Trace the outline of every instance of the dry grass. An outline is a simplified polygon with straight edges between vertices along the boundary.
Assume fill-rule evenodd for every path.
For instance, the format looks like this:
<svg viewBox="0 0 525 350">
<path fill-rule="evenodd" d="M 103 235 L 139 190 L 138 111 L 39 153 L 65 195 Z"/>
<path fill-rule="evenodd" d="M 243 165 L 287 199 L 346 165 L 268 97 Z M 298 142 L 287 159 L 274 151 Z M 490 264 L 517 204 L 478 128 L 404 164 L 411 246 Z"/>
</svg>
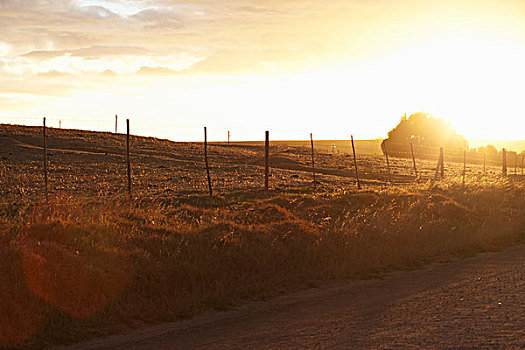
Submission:
<svg viewBox="0 0 525 350">
<path fill-rule="evenodd" d="M 247 299 L 259 299 L 333 279 L 374 277 L 385 271 L 416 268 L 429 262 L 503 247 L 525 239 L 522 210 L 525 206 L 524 185 L 506 180 L 482 183 L 471 178 L 464 188 L 456 178 L 429 187 L 428 183 L 362 191 L 326 191 L 318 194 L 245 192 L 225 197 L 210 198 L 191 196 L 168 202 L 149 200 L 138 201 L 61 197 L 52 200 L 50 205 L 16 202 L 0 211 L 0 346 L 34 346 L 75 341 L 96 335 L 118 331 L 122 325 L 177 320 L 210 308 L 223 310 Z"/>
<path fill-rule="evenodd" d="M 130 201 L 125 194 L 125 166 L 122 154 L 124 139 L 119 135 L 55 129 L 49 131 L 51 200 L 49 206 L 42 202 L 40 129 L 0 125 L 0 346 L 40 347 L 51 344 L 72 342 L 147 322 L 162 322 L 188 317 L 208 309 L 226 309 L 246 300 L 260 299 L 336 279 L 378 277 L 385 271 L 416 268 L 426 263 L 503 247 L 524 240 L 524 185 L 517 176 L 501 180 L 498 168 L 490 168 L 484 178 L 480 166 L 469 166 L 465 187 L 461 183 L 462 165 L 447 163 L 447 179 L 438 183 L 400 184 L 414 181 L 411 160 L 391 159 L 395 187 L 385 187 L 386 172 L 384 158 L 376 156 L 359 156 L 358 161 L 366 190 L 355 191 L 351 158 L 344 154 L 316 153 L 320 184 L 317 193 L 312 194 L 309 149 L 282 145 L 272 148 L 272 192 L 262 192 L 262 147 L 249 145 L 231 146 L 217 145 L 210 147 L 213 180 L 219 197 L 203 198 L 207 186 L 202 168 L 202 145 L 176 143 L 148 138 L 133 137 L 134 199 Z M 417 161 L 424 180 L 434 176 L 435 161 Z"/>
</svg>

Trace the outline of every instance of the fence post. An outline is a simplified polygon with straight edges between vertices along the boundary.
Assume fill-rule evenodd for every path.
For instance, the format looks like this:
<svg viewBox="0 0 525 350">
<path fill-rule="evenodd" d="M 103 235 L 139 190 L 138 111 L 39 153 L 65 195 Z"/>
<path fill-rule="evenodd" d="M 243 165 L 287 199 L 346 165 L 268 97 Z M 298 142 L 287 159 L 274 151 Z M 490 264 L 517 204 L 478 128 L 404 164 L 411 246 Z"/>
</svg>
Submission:
<svg viewBox="0 0 525 350">
<path fill-rule="evenodd" d="M 118 129 L 118 115 L 115 115 L 115 134 L 117 133 Z"/>
<path fill-rule="evenodd" d="M 46 131 L 46 119 L 44 116 L 43 121 L 43 162 L 44 170 L 45 194 L 46 202 L 48 202 L 48 179 L 47 158 L 47 152 Z"/>
<path fill-rule="evenodd" d="M 416 181 L 418 177 L 418 175 L 417 170 L 415 157 L 413 148 L 413 144 L 411 142 L 410 144 L 412 157 L 413 161 L 413 165 L 415 173 Z"/>
<path fill-rule="evenodd" d="M 441 173 L 441 177 L 444 178 L 444 158 L 443 147 L 440 147 L 440 163 Z"/>
<path fill-rule="evenodd" d="M 310 132 L 311 148 L 312 165 L 313 179 L 314 189 L 316 189 L 316 182 L 317 184 L 316 177 L 315 168 L 314 153 L 314 149 L 313 134 L 311 133 Z"/>
<path fill-rule="evenodd" d="M 128 193 L 131 198 L 132 189 L 131 174 L 130 153 L 130 123 L 129 119 L 126 119 L 127 134 L 126 139 L 126 156 L 127 168 L 128 188 Z"/>
<path fill-rule="evenodd" d="M 227 136 L 228 140 L 227 143 L 229 146 L 230 142 L 230 137 L 231 135 L 229 130 L 228 129 Z"/>
<path fill-rule="evenodd" d="M 269 187 L 269 154 L 270 150 L 269 135 L 269 131 L 266 131 L 265 134 L 265 190 L 268 191 Z"/>
<path fill-rule="evenodd" d="M 467 152 L 468 151 L 464 150 L 464 161 L 463 174 L 463 178 L 462 182 L 464 186 L 465 184 L 466 168 L 466 160 Z"/>
<path fill-rule="evenodd" d="M 440 149 L 440 152 L 437 165 L 436 168 L 434 179 L 434 181 L 437 181 L 440 168 L 441 168 L 443 154 L 441 150 L 443 149 Z"/>
<path fill-rule="evenodd" d="M 486 173 L 486 152 L 484 152 L 483 155 L 484 156 L 483 161 L 483 174 L 485 177 Z"/>
<path fill-rule="evenodd" d="M 389 159 L 387 147 L 387 142 L 385 139 L 383 143 L 384 148 L 387 165 L 387 168 L 389 180 L 390 184 L 392 184 L 391 170 L 390 169 Z"/>
<path fill-rule="evenodd" d="M 351 135 L 351 142 L 353 151 L 353 155 L 355 168 L 355 178 L 356 176 L 357 185 L 358 189 L 361 189 L 361 187 L 358 175 L 358 170 L 356 158 L 356 153 L 354 143 L 353 135 Z"/>
<path fill-rule="evenodd" d="M 507 176 L 507 172 L 506 155 L 506 150 L 504 147 L 502 150 L 502 172 L 503 176 Z"/>
<path fill-rule="evenodd" d="M 59 129 L 61 129 L 61 120 L 59 120 Z"/>
<path fill-rule="evenodd" d="M 205 163 L 207 175 L 208 184 L 209 190 L 209 194 L 211 198 L 213 196 L 211 179 L 210 174 L 208 159 L 207 146 L 207 127 L 204 127 L 204 147 Z"/>
</svg>

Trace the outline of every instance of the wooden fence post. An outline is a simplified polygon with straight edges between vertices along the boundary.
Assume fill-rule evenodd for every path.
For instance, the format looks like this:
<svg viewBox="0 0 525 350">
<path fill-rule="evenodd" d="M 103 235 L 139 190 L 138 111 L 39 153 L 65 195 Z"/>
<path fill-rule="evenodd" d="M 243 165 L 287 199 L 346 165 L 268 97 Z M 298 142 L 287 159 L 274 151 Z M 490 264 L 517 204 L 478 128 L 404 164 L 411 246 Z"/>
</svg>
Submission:
<svg viewBox="0 0 525 350">
<path fill-rule="evenodd" d="M 269 187 L 269 154 L 270 150 L 269 135 L 269 131 L 266 131 L 265 134 L 265 190 L 268 191 Z"/>
<path fill-rule="evenodd" d="M 351 142 L 353 151 L 353 155 L 355 168 L 355 175 L 357 183 L 358 190 L 359 189 L 361 189 L 361 187 L 358 175 L 358 168 L 357 164 L 355 147 L 354 142 L 353 135 L 351 135 Z"/>
<path fill-rule="evenodd" d="M 503 176 L 507 176 L 507 171 L 506 154 L 506 150 L 504 147 L 502 150 L 502 172 Z"/>
<path fill-rule="evenodd" d="M 129 119 L 126 119 L 127 132 L 126 141 L 126 156 L 127 168 L 128 188 L 128 193 L 131 198 L 132 190 L 131 174 L 130 153 L 130 124 Z"/>
<path fill-rule="evenodd" d="M 464 162 L 463 173 L 463 177 L 462 182 L 464 186 L 465 184 L 466 168 L 466 162 L 467 152 L 468 151 L 464 150 Z"/>
<path fill-rule="evenodd" d="M 316 189 L 316 182 L 317 184 L 316 177 L 315 168 L 314 153 L 314 149 L 313 134 L 311 133 L 310 132 L 311 148 L 312 165 L 313 179 L 314 189 Z"/>
<path fill-rule="evenodd" d="M 387 141 L 385 140 L 384 139 L 383 143 L 386 160 L 387 164 L 387 168 L 389 180 L 390 184 L 392 184 L 391 170 L 390 169 L 389 159 L 387 145 Z"/>
<path fill-rule="evenodd" d="M 439 155 L 438 162 L 436 168 L 434 179 L 434 181 L 437 181 L 440 168 L 441 168 L 442 162 L 443 153 L 441 151 L 443 149 L 440 149 L 440 153 Z"/>
<path fill-rule="evenodd" d="M 485 177 L 486 173 L 486 152 L 484 152 L 483 155 L 484 156 L 483 159 L 483 174 Z"/>
<path fill-rule="evenodd" d="M 411 142 L 410 144 L 411 148 L 411 152 L 413 161 L 413 165 L 415 173 L 416 181 L 418 177 L 418 175 L 417 170 L 415 157 L 413 148 L 413 144 Z"/>
<path fill-rule="evenodd" d="M 228 129 L 227 135 L 228 141 L 227 142 L 229 146 L 230 143 L 230 137 L 231 135 L 229 130 Z"/>
<path fill-rule="evenodd" d="M 43 121 L 43 162 L 44 170 L 45 194 L 46 202 L 48 202 L 48 179 L 47 158 L 47 151 L 46 130 L 46 119 L 44 116 Z"/>
<path fill-rule="evenodd" d="M 205 163 L 207 175 L 208 184 L 209 190 L 209 194 L 211 198 L 213 196 L 211 178 L 210 173 L 208 160 L 207 145 L 207 127 L 204 127 L 204 147 Z"/>
<path fill-rule="evenodd" d="M 443 147 L 440 147 L 440 163 L 441 173 L 441 177 L 444 178 L 444 156 Z"/>
<path fill-rule="evenodd" d="M 118 131 L 118 115 L 115 115 L 115 135 Z"/>
</svg>

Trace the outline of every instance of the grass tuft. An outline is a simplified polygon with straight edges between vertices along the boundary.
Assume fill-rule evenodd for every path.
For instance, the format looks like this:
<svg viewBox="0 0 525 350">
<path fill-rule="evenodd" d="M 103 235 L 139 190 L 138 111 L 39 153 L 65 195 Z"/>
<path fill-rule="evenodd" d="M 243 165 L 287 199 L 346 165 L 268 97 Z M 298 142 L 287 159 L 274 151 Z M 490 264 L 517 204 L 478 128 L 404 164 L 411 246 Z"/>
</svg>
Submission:
<svg viewBox="0 0 525 350">
<path fill-rule="evenodd" d="M 120 330 L 125 323 L 171 321 L 189 317 L 206 309 L 225 310 L 245 300 L 263 300 L 287 291 L 320 285 L 323 281 L 346 278 L 380 278 L 385 271 L 418 268 L 427 263 L 498 249 L 524 240 L 524 186 L 507 180 L 484 183 L 469 181 L 464 186 L 452 180 L 436 183 L 430 190 L 428 184 L 409 185 L 370 191 L 340 191 L 315 193 L 276 193 L 247 197 L 242 194 L 222 199 L 195 198 L 169 202 L 126 201 L 122 199 L 107 200 L 65 197 L 52 200 L 50 204 L 16 203 L 18 209 L 0 217 L 0 342 L 0 346 L 42 346 L 48 344 L 67 343 Z"/>
</svg>

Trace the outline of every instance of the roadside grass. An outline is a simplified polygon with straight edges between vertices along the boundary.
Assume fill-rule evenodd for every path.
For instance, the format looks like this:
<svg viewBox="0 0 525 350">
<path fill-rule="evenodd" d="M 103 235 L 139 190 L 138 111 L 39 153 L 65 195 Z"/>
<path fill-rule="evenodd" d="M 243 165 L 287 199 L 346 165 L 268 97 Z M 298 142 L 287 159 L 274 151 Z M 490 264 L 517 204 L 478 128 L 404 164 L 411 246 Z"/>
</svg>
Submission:
<svg viewBox="0 0 525 350">
<path fill-rule="evenodd" d="M 430 262 L 448 258 L 468 256 L 483 251 L 499 249 L 525 240 L 524 225 L 525 185 L 506 179 L 486 181 L 470 177 L 463 186 L 460 179 L 451 178 L 434 184 L 426 183 L 396 186 L 377 190 L 344 190 L 316 193 L 257 192 L 210 198 L 193 196 L 165 202 L 148 199 L 139 200 L 61 197 L 52 199 L 49 205 L 30 203 L 6 204 L 0 215 L 0 346 L 40 348 L 47 345 L 73 342 L 99 335 L 112 333 L 138 324 L 171 321 L 189 317 L 207 309 L 225 310 L 245 300 L 263 299 L 293 290 L 317 286 L 324 281 L 349 278 L 373 278 L 389 271 L 418 268 Z"/>
</svg>

